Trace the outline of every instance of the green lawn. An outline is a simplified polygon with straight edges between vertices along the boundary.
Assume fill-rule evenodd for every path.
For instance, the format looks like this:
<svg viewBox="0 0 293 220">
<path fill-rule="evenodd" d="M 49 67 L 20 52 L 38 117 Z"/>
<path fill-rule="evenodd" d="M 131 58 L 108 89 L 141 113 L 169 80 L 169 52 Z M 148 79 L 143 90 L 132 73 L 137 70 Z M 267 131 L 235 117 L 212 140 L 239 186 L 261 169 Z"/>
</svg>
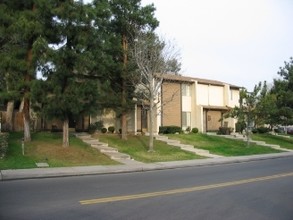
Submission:
<svg viewBox="0 0 293 220">
<path fill-rule="evenodd" d="M 70 139 L 70 147 L 66 148 L 62 147 L 62 133 L 38 132 L 40 133 L 32 133 L 32 142 L 29 143 L 25 143 L 25 156 L 22 155 L 21 144 L 22 133 L 10 133 L 9 138 L 9 145 L 7 155 L 4 159 L 0 159 L 0 169 L 11 169 L 32 168 L 36 167 L 36 162 L 47 162 L 50 167 L 62 167 L 75 166 L 98 165 L 108 165 L 119 164 L 112 160 L 107 157 L 75 137 L 71 136 Z"/>
<path fill-rule="evenodd" d="M 101 141 L 109 144 L 110 146 L 115 147 L 119 150 L 119 152 L 125 153 L 129 155 L 136 160 L 147 163 L 168 161 L 185 160 L 204 158 L 199 156 L 192 153 L 180 150 L 179 148 L 170 146 L 163 142 L 154 140 L 154 152 L 148 152 L 148 143 L 149 137 L 145 136 L 133 136 L 129 135 L 127 141 L 121 140 L 118 135 L 101 134 L 98 138 Z"/>
<path fill-rule="evenodd" d="M 253 134 L 252 137 L 253 140 L 264 141 L 269 144 L 274 144 L 278 145 L 283 148 L 293 149 L 293 136 L 289 136 L 285 137 L 269 134 Z"/>
<path fill-rule="evenodd" d="M 11 169 L 32 168 L 36 168 L 35 162 L 47 162 L 50 167 L 82 166 L 91 165 L 113 165 L 118 163 L 110 159 L 106 156 L 73 136 L 70 137 L 70 147 L 66 148 L 62 147 L 62 133 L 39 132 L 32 134 L 32 142 L 25 144 L 25 156 L 22 155 L 21 144 L 22 133 L 10 133 L 9 140 L 9 145 L 7 155 L 4 159 L 0 159 L 0 169 Z M 183 151 L 176 147 L 173 147 L 161 141 L 154 141 L 154 152 L 148 152 L 148 137 L 144 136 L 133 136 L 129 135 L 127 141 L 121 140 L 118 135 L 108 134 L 99 134 L 98 137 L 102 142 L 106 142 L 111 146 L 117 148 L 120 152 L 128 154 L 136 160 L 147 163 L 169 161 L 197 159 L 204 158 L 192 153 Z M 225 156 L 249 155 L 258 154 L 275 153 L 280 151 L 266 147 L 259 146 L 252 144 L 247 148 L 246 142 L 228 139 L 220 136 L 211 136 L 204 134 L 181 134 L 179 135 L 166 135 L 173 139 L 179 140 L 183 143 L 193 145 L 197 148 L 209 150 L 212 153 Z M 292 139 L 276 136 L 265 134 L 267 135 L 253 135 L 253 139 L 263 140 L 272 144 L 278 144 L 283 147 L 293 149 L 293 144 Z"/>
<path fill-rule="evenodd" d="M 271 148 L 259 146 L 254 144 L 246 145 L 246 142 L 240 140 L 228 139 L 220 136 L 216 136 L 204 134 L 170 134 L 166 136 L 170 137 L 168 138 L 179 140 L 183 143 L 193 145 L 197 148 L 202 149 L 209 150 L 211 153 L 226 156 L 234 156 L 247 155 L 260 154 L 275 153 L 282 152 Z"/>
</svg>

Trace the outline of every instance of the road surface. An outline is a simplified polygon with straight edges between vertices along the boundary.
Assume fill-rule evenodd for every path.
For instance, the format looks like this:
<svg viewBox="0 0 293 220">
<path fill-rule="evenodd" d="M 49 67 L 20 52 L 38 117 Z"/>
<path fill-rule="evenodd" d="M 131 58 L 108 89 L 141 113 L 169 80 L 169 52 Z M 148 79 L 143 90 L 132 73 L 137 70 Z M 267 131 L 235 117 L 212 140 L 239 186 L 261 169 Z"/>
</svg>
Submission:
<svg viewBox="0 0 293 220">
<path fill-rule="evenodd" d="M 246 219 L 261 219 L 265 220 L 272 219 L 293 219 L 293 157 L 265 160 L 250 162 L 225 165 L 184 168 L 179 169 L 122 174 L 86 176 L 9 181 L 0 182 L 0 219 L 7 220 L 11 219 L 15 220 L 54 219 L 80 219 L 120 219 L 158 219 L 162 220 L 183 219 Z"/>
</svg>

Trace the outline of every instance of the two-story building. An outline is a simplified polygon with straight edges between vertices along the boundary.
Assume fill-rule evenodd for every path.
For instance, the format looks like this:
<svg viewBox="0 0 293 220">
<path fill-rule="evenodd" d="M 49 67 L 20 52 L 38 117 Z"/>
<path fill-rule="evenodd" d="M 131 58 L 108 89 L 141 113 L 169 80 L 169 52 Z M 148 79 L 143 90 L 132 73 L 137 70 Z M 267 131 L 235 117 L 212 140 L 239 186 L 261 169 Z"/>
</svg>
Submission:
<svg viewBox="0 0 293 220">
<path fill-rule="evenodd" d="M 217 131 L 220 126 L 235 128 L 236 119 L 230 118 L 222 120 L 221 119 L 224 113 L 238 105 L 239 99 L 239 93 L 240 87 L 222 82 L 213 80 L 204 79 L 168 74 L 164 74 L 160 95 L 156 100 L 160 102 L 156 110 L 155 127 L 154 132 L 158 133 L 160 126 L 166 126 L 173 125 L 182 127 L 183 130 L 196 127 L 201 132 Z M 141 131 L 148 132 L 149 120 L 148 107 L 139 104 L 136 104 L 134 109 L 128 116 L 127 124 L 129 133 L 136 133 Z M 105 127 L 114 125 L 117 130 L 120 128 L 120 122 L 116 119 L 114 111 L 111 110 L 92 118 L 92 121 L 103 120 Z"/>
</svg>

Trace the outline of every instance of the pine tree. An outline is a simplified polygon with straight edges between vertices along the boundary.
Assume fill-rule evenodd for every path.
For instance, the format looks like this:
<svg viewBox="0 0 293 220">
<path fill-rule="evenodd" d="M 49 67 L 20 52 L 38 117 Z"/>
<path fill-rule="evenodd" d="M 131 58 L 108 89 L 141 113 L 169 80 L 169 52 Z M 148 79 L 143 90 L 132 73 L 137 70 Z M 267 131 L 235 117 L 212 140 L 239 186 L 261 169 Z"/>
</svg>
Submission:
<svg viewBox="0 0 293 220">
<path fill-rule="evenodd" d="M 82 2 L 69 1 L 65 1 L 53 10 L 55 23 L 53 30 L 60 40 L 59 45 L 47 46 L 49 42 L 40 44 L 39 47 L 43 47 L 44 52 L 41 57 L 40 70 L 43 74 L 44 80 L 37 81 L 34 86 L 34 94 L 35 102 L 41 104 L 41 109 L 44 115 L 50 118 L 56 118 L 63 121 L 63 147 L 69 146 L 69 119 L 76 119 L 80 116 L 96 112 L 101 104 L 102 96 L 108 86 L 106 80 L 104 80 L 107 67 L 111 61 L 111 57 L 107 55 L 106 50 L 109 45 L 105 36 L 106 34 L 102 27 L 107 23 L 109 14 L 103 10 L 107 5 L 100 1 L 101 5 L 97 3 L 91 6 L 82 4 Z M 38 97 L 42 97 L 41 101 Z"/>
<path fill-rule="evenodd" d="M 132 71 L 131 66 L 129 63 L 129 44 L 134 40 L 136 31 L 146 29 L 153 30 L 157 27 L 159 23 L 154 16 L 155 9 L 153 4 L 142 7 L 140 0 L 109 0 L 110 3 L 113 17 L 111 21 L 112 23 L 112 30 L 116 35 L 117 39 L 120 43 L 120 47 L 119 51 L 115 53 L 115 57 L 119 53 L 118 60 L 119 64 L 117 65 L 116 72 L 118 76 L 113 78 L 112 83 L 121 97 L 119 106 L 121 119 L 121 135 L 122 139 L 127 139 L 127 121 L 126 116 L 132 105 L 131 101 L 133 97 L 131 97 L 133 94 L 135 89 L 131 82 L 132 81 L 130 72 Z"/>
<path fill-rule="evenodd" d="M 19 100 L 23 100 L 23 107 L 24 141 L 31 141 L 30 128 L 30 101 L 31 83 L 36 77 L 37 58 L 34 49 L 35 43 L 41 38 L 47 38 L 48 37 L 46 30 L 50 29 L 51 23 L 47 20 L 50 15 L 48 9 L 55 2 L 53 1 L 48 2 L 45 0 L 2 0 L 0 4 L 0 21 L 2 25 L 0 29 L 1 37 L 0 36 L 1 46 L 0 54 L 1 56 L 1 74 L 5 79 L 9 88 L 6 91 L 6 97 L 7 101 Z M 14 79 L 13 84 L 8 80 L 12 78 Z"/>
</svg>

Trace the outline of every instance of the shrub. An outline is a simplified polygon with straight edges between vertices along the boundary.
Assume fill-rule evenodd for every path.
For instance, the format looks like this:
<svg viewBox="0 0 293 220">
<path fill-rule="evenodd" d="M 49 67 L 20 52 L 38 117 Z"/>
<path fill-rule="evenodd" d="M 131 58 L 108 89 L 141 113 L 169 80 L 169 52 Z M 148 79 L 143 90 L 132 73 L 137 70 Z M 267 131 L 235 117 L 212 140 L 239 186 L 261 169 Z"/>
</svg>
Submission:
<svg viewBox="0 0 293 220">
<path fill-rule="evenodd" d="M 235 124 L 236 132 L 241 132 L 242 134 L 243 130 L 247 127 L 246 126 L 245 122 L 238 122 Z"/>
<path fill-rule="evenodd" d="M 169 134 L 182 133 L 182 131 L 181 127 L 177 126 L 160 126 L 159 129 L 159 133 L 165 134 Z"/>
<path fill-rule="evenodd" d="M 0 159 L 4 158 L 6 155 L 8 147 L 8 138 L 9 134 L 7 133 L 0 133 Z"/>
<path fill-rule="evenodd" d="M 106 133 L 107 132 L 107 128 L 103 127 L 101 130 L 102 133 Z"/>
<path fill-rule="evenodd" d="M 217 134 L 222 135 L 230 135 L 233 130 L 231 127 L 219 127 L 219 132 L 218 130 Z"/>
<path fill-rule="evenodd" d="M 96 132 L 97 130 L 101 130 L 103 127 L 103 121 L 99 120 L 101 121 L 94 122 L 96 123 L 91 123 L 88 128 L 88 133 L 92 134 Z"/>
<path fill-rule="evenodd" d="M 265 127 L 257 127 L 259 128 L 254 128 L 252 129 L 252 133 L 256 134 L 257 133 L 262 134 L 267 133 L 271 130 L 269 128 Z"/>
<path fill-rule="evenodd" d="M 186 129 L 186 132 L 190 132 L 191 130 L 192 129 L 188 126 Z"/>
<path fill-rule="evenodd" d="M 114 126 L 110 126 L 109 128 L 108 126 L 108 130 L 110 133 L 114 133 L 115 129 L 115 127 Z"/>
<path fill-rule="evenodd" d="M 269 128 L 265 127 L 259 127 L 258 129 L 257 127 L 257 132 L 261 134 L 267 133 L 271 130 Z"/>
<path fill-rule="evenodd" d="M 52 125 L 51 128 L 51 132 L 62 132 L 62 129 L 58 128 L 57 125 Z"/>
<path fill-rule="evenodd" d="M 94 123 L 96 127 L 96 130 L 100 130 L 104 127 L 103 122 L 104 121 L 100 120 Z"/>
<path fill-rule="evenodd" d="M 93 123 L 89 125 L 88 129 L 88 133 L 92 134 L 95 133 L 95 132 L 97 129 L 95 124 Z"/>
<path fill-rule="evenodd" d="M 160 126 L 159 129 L 159 133 L 164 134 L 166 134 L 167 130 L 167 126 Z"/>
<path fill-rule="evenodd" d="M 197 134 L 199 130 L 197 129 L 199 128 L 192 128 L 192 133 Z"/>
</svg>

